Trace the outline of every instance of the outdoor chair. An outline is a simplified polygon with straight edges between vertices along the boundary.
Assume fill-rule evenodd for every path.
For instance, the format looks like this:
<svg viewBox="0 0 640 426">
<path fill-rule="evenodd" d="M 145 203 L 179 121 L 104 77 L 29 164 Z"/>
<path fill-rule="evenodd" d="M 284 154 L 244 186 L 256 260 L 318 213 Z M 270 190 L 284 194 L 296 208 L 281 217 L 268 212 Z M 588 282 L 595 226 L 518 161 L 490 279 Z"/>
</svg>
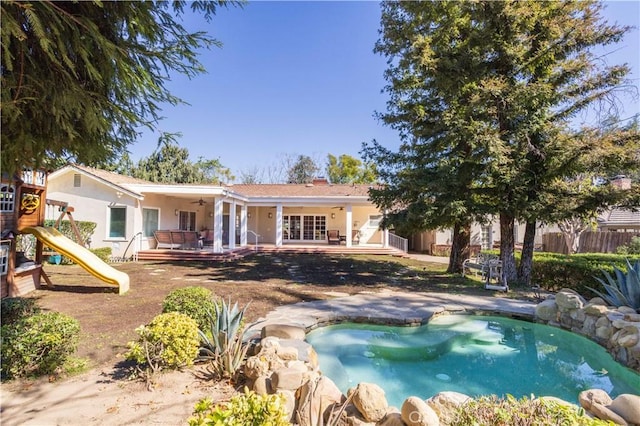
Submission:
<svg viewBox="0 0 640 426">
<path fill-rule="evenodd" d="M 159 249 L 167 248 L 172 249 L 180 247 L 180 244 L 173 243 L 171 236 L 171 232 L 167 230 L 154 230 L 154 236 L 157 242 L 156 248 Z"/>
<path fill-rule="evenodd" d="M 360 231 L 356 230 L 352 230 L 352 244 L 359 244 L 360 238 Z"/>
<path fill-rule="evenodd" d="M 183 247 L 185 243 L 184 236 L 184 231 L 178 230 L 169 231 L 171 232 L 171 237 L 173 244 L 177 244 L 179 249 L 180 248 L 184 248 Z"/>
<path fill-rule="evenodd" d="M 200 248 L 200 244 L 199 235 L 196 231 L 184 231 L 183 234 L 184 239 L 183 248 L 192 249 L 198 249 Z"/>
<path fill-rule="evenodd" d="M 328 230 L 327 233 L 327 238 L 328 244 L 335 244 L 339 245 L 340 243 L 340 239 L 339 230 Z"/>
</svg>

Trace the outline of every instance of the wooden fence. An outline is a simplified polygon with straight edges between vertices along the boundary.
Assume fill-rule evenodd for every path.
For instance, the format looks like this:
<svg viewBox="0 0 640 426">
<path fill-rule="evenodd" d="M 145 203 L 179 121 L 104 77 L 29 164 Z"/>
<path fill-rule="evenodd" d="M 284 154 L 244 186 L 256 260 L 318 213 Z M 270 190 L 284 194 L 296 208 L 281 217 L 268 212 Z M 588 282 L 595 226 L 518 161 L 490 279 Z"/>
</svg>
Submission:
<svg viewBox="0 0 640 426">
<path fill-rule="evenodd" d="M 618 246 L 624 245 L 628 245 L 633 237 L 640 237 L 640 233 L 619 232 L 605 231 L 586 231 L 580 236 L 579 253 L 615 253 Z M 547 233 L 542 235 L 542 246 L 544 252 L 567 253 L 567 249 L 564 237 L 562 233 Z"/>
</svg>

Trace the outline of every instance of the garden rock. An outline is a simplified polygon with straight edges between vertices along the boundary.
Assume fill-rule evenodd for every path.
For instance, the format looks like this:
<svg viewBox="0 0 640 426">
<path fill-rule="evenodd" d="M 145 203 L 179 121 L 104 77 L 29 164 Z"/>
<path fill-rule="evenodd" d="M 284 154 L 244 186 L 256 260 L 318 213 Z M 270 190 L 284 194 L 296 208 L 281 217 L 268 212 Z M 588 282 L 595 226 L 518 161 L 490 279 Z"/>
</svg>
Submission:
<svg viewBox="0 0 640 426">
<path fill-rule="evenodd" d="M 625 426 L 629 424 L 625 419 L 616 413 L 612 410 L 605 406 L 594 402 L 591 406 L 589 412 L 599 419 L 612 422 L 618 425 L 621 425 Z"/>
<path fill-rule="evenodd" d="M 629 394 L 621 394 L 615 398 L 611 404 L 607 407 L 623 418 L 629 423 L 633 424 L 640 425 L 640 396 Z"/>
<path fill-rule="evenodd" d="M 298 369 L 283 368 L 274 372 L 271 377 L 271 381 L 273 389 L 282 390 L 295 390 L 299 388 L 303 383 L 303 372 Z"/>
<path fill-rule="evenodd" d="M 606 391 L 599 389 L 590 389 L 585 391 L 580 392 L 578 396 L 578 400 L 580 404 L 585 410 L 590 411 L 591 407 L 593 403 L 597 403 L 606 406 L 612 403 L 612 399 Z"/>
<path fill-rule="evenodd" d="M 349 396 L 353 395 L 352 398 L 352 402 L 367 422 L 378 422 L 385 416 L 388 408 L 388 403 L 383 389 L 379 385 L 368 383 L 361 383 L 348 391 Z"/>
<path fill-rule="evenodd" d="M 291 422 L 295 421 L 296 403 L 297 403 L 295 394 L 292 390 L 280 389 L 275 393 L 283 396 L 284 406 L 283 406 L 285 414 L 286 414 L 287 418 Z"/>
<path fill-rule="evenodd" d="M 261 333 L 261 337 L 263 338 L 271 336 L 276 337 L 283 339 L 289 339 L 304 340 L 306 335 L 305 329 L 301 327 L 285 324 L 268 324 L 263 327 Z"/>
<path fill-rule="evenodd" d="M 559 310 L 562 311 L 568 311 L 574 309 L 578 309 L 582 308 L 586 304 L 585 299 L 573 290 L 565 288 L 558 292 L 555 300 Z"/>
<path fill-rule="evenodd" d="M 439 418 L 433 409 L 424 401 L 417 397 L 413 396 L 406 399 L 401 408 L 401 416 L 403 421 L 409 426 L 439 426 Z"/>
<path fill-rule="evenodd" d="M 392 406 L 393 410 L 392 411 L 388 411 L 384 418 L 379 422 L 378 421 L 377 426 L 406 426 L 398 409 Z"/>
<path fill-rule="evenodd" d="M 537 305 L 535 309 L 535 313 L 537 317 L 545 321 L 551 321 L 557 319 L 558 308 L 554 299 L 547 299 Z"/>
<path fill-rule="evenodd" d="M 427 405 L 431 407 L 437 415 L 441 421 L 446 423 L 451 417 L 457 408 L 461 405 L 473 399 L 472 398 L 462 393 L 450 391 L 445 391 L 437 394 L 426 400 Z"/>
<path fill-rule="evenodd" d="M 325 376 L 321 376 L 313 380 L 307 381 L 299 390 L 299 400 L 298 409 L 296 415 L 299 426 L 316 426 L 324 423 L 335 404 L 340 404 L 344 402 L 345 397 L 332 380 Z M 319 418 L 322 417 L 322 422 Z"/>
<path fill-rule="evenodd" d="M 263 375 L 254 380 L 253 389 L 258 395 L 265 395 L 273 393 L 271 385 L 271 379 L 267 376 Z"/>
</svg>

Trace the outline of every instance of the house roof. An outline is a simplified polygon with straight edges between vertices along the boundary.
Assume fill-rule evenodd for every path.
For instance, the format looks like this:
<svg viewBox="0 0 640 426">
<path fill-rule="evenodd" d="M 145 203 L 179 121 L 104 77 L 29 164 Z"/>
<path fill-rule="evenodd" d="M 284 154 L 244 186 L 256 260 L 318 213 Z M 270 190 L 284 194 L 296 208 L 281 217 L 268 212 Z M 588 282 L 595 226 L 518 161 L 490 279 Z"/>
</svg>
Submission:
<svg viewBox="0 0 640 426">
<path fill-rule="evenodd" d="M 627 226 L 636 227 L 640 228 L 640 211 L 635 211 L 624 209 L 614 208 L 607 214 L 601 222 L 600 224 L 608 227 L 619 226 Z"/>
<path fill-rule="evenodd" d="M 69 172 L 82 173 L 120 190 L 124 191 L 137 198 L 143 198 L 145 193 L 161 193 L 174 196 L 191 196 L 195 194 L 212 195 L 222 194 L 247 201 L 274 203 L 278 200 L 286 200 L 290 202 L 301 201 L 329 202 L 346 201 L 359 203 L 368 202 L 368 191 L 372 185 L 366 184 L 330 184 L 323 180 L 319 180 L 317 184 L 234 184 L 222 185 L 172 184 L 156 183 L 86 166 L 71 164 L 52 173 L 49 178 Z"/>
<path fill-rule="evenodd" d="M 341 185 L 325 184 L 316 185 L 312 184 L 234 184 L 227 187 L 233 191 L 250 197 L 271 198 L 327 197 L 344 197 L 348 196 L 357 197 L 364 197 L 368 198 L 368 191 L 371 185 L 358 184 L 360 185 L 339 184 Z"/>
</svg>

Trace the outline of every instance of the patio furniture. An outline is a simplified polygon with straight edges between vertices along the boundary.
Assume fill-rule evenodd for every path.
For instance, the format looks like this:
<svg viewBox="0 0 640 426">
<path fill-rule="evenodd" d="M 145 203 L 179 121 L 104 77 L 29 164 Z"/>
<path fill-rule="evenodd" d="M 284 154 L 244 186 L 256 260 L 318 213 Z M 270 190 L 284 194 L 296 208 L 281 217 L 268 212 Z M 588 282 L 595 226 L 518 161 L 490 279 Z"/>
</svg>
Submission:
<svg viewBox="0 0 640 426">
<path fill-rule="evenodd" d="M 184 235 L 184 231 L 178 230 L 173 230 L 169 232 L 171 233 L 171 239 L 173 243 L 178 245 L 178 248 L 183 248 L 183 247 L 185 243 Z"/>
<path fill-rule="evenodd" d="M 199 237 L 199 234 L 195 231 L 183 231 L 183 237 L 184 241 L 183 246 L 182 248 L 193 249 L 197 249 L 201 248 Z"/>
<path fill-rule="evenodd" d="M 340 239 L 339 230 L 328 230 L 327 233 L 327 238 L 328 244 L 335 244 L 339 245 L 340 243 Z"/>
<path fill-rule="evenodd" d="M 356 230 L 352 230 L 352 244 L 359 244 L 360 238 L 360 231 Z"/>
<path fill-rule="evenodd" d="M 171 231 L 165 230 L 154 230 L 154 236 L 157 242 L 156 248 L 159 249 L 167 248 L 172 249 L 180 248 L 180 243 L 174 243 L 171 236 Z"/>
</svg>

